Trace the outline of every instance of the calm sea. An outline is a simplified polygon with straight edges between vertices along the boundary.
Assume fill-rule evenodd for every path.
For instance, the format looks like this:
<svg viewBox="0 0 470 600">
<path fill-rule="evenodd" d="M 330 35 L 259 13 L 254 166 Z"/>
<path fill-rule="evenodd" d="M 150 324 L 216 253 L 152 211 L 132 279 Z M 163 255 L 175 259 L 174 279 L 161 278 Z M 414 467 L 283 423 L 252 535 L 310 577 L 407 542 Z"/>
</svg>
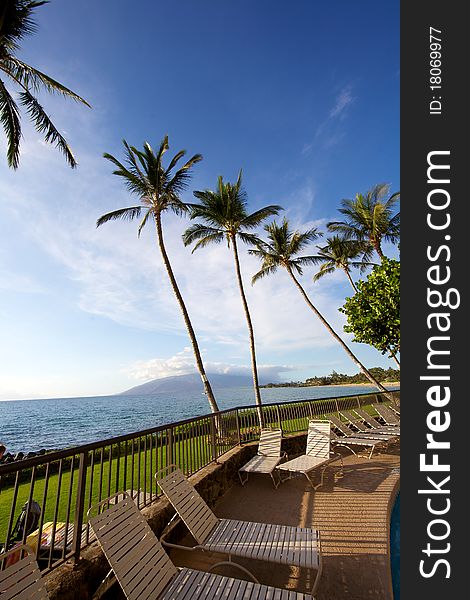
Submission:
<svg viewBox="0 0 470 600">
<path fill-rule="evenodd" d="M 0 402 L 0 440 L 11 453 L 65 448 L 96 441 L 210 413 L 206 397 L 200 392 L 194 393 L 178 393 L 147 396 L 109 396 L 11 401 Z M 325 386 L 300 388 L 266 388 L 261 390 L 262 399 L 266 403 L 360 394 L 373 391 L 370 386 Z M 214 390 L 220 410 L 254 404 L 253 390 L 249 387 Z"/>
</svg>

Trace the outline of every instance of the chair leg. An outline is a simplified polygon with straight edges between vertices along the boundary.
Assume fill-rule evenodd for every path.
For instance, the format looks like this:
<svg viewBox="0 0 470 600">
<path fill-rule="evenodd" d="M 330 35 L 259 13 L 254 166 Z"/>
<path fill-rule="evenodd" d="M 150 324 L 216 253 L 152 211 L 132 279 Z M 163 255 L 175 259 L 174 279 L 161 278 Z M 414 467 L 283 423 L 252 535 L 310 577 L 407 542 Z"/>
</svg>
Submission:
<svg viewBox="0 0 470 600">
<path fill-rule="evenodd" d="M 248 473 L 246 473 L 245 479 L 243 479 L 240 471 L 238 471 L 238 473 L 240 480 L 242 486 L 246 484 L 248 480 Z"/>
<path fill-rule="evenodd" d="M 113 570 L 110 570 L 103 580 L 100 584 L 98 588 L 92 596 L 92 600 L 100 600 L 103 596 L 117 581 Z"/>
<path fill-rule="evenodd" d="M 321 544 L 320 531 L 318 531 L 318 549 L 319 563 L 317 573 L 312 587 L 311 594 L 313 596 L 315 596 L 316 591 L 318 587 L 319 581 L 322 573 L 323 567 L 323 562 L 321 548 Z"/>
<path fill-rule="evenodd" d="M 211 572 L 216 568 L 220 566 L 224 566 L 227 565 L 233 567 L 234 567 L 240 570 L 250 577 L 255 583 L 259 584 L 260 582 L 259 581 L 249 570 L 235 562 L 231 561 L 231 556 L 229 556 L 227 561 L 221 561 L 212 565 L 209 570 Z"/>
</svg>

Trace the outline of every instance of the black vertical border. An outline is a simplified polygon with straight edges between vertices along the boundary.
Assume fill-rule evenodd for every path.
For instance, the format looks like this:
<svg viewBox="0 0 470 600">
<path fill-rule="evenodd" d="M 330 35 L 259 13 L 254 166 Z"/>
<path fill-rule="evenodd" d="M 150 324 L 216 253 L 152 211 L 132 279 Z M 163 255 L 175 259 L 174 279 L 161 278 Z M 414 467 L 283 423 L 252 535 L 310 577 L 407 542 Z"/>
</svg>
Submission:
<svg viewBox="0 0 470 600">
<path fill-rule="evenodd" d="M 465 513 L 470 505 L 466 482 L 470 482 L 469 456 L 466 442 L 470 439 L 470 399 L 465 374 L 470 371 L 467 337 L 470 330 L 470 323 L 465 292 L 470 274 L 467 245 L 470 235 L 467 224 L 470 220 L 465 179 L 470 170 L 465 163 L 469 151 L 464 147 L 468 130 L 466 89 L 469 76 L 469 44 L 468 21 L 463 14 L 464 3 L 431 1 L 424 2 L 401 2 L 401 219 L 401 293 L 402 311 L 401 392 L 402 425 L 401 448 L 401 599 L 421 598 L 429 600 L 466 596 L 466 548 L 470 527 Z M 451 325 L 448 332 L 450 355 L 441 357 L 440 363 L 450 365 L 450 381 L 440 383 L 449 386 L 451 394 L 449 404 L 441 409 L 450 412 L 451 422 L 450 429 L 434 437 L 451 442 L 450 449 L 439 452 L 439 462 L 450 464 L 450 473 L 423 473 L 419 466 L 420 454 L 426 452 L 427 417 L 432 408 L 427 401 L 426 392 L 433 382 L 421 380 L 420 376 L 430 374 L 427 361 L 429 337 L 439 333 L 428 327 L 427 316 L 434 311 L 427 303 L 428 286 L 434 289 L 456 288 L 460 294 L 460 306 L 455 309 L 436 309 L 450 314 Z M 452 198 L 449 208 L 435 216 L 443 218 L 446 211 L 452 220 L 446 231 L 433 231 L 427 224 L 428 194 L 432 187 L 446 188 Z M 450 150 L 450 157 L 439 159 L 450 164 L 450 185 L 433 186 L 427 182 L 428 152 Z M 430 27 L 440 30 L 442 39 L 441 90 L 430 90 Z M 429 539 L 428 528 L 431 520 L 443 518 L 450 524 L 450 536 L 440 541 Z M 429 285 L 428 270 L 434 263 L 450 269 L 450 282 L 439 286 Z M 419 494 L 418 489 L 432 489 L 426 478 L 427 474 L 439 483 L 449 474 L 451 480 L 441 488 L 450 489 L 450 494 Z M 447 507 L 447 497 L 451 502 L 449 512 L 440 516 L 430 514 L 427 503 L 429 497 L 435 509 Z M 434 257 L 441 244 L 449 247 L 450 259 L 444 249 L 433 264 L 426 255 L 429 246 Z M 434 96 L 442 102 L 442 114 L 430 114 L 430 103 Z M 430 530 L 437 536 L 444 535 L 447 526 L 436 524 Z M 419 572 L 421 560 L 428 575 L 435 569 L 433 576 L 425 578 Z M 445 563 L 436 564 L 440 558 L 449 561 L 450 578 Z M 432 551 L 428 556 L 424 551 L 429 543 Z"/>
</svg>

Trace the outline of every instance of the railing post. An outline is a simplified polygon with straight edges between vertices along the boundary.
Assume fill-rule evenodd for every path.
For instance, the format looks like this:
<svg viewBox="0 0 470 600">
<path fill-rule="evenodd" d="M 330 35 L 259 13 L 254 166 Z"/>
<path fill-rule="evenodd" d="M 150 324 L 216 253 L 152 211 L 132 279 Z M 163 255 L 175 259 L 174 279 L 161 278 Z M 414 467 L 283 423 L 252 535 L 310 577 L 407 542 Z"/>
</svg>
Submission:
<svg viewBox="0 0 470 600">
<path fill-rule="evenodd" d="M 73 539 L 72 543 L 73 557 L 73 562 L 78 562 L 80 557 L 81 543 L 85 501 L 85 494 L 88 458 L 88 452 L 83 452 L 80 454 L 79 467 L 79 472 L 74 522 Z"/>
<path fill-rule="evenodd" d="M 241 432 L 239 415 L 238 408 L 237 408 L 235 412 L 236 412 L 236 424 L 238 439 L 238 445 L 241 445 Z"/>
<path fill-rule="evenodd" d="M 175 464 L 174 457 L 173 431 L 174 430 L 171 426 L 167 432 L 167 466 L 172 465 L 170 464 Z"/>
<path fill-rule="evenodd" d="M 334 402 L 336 407 L 337 417 L 340 418 L 339 409 L 338 399 L 336 398 L 335 397 Z"/>
<path fill-rule="evenodd" d="M 212 414 L 210 419 L 211 437 L 212 459 L 216 464 L 217 462 L 217 458 L 218 458 L 217 454 L 216 433 L 216 426 L 215 422 L 216 416 Z"/>
</svg>

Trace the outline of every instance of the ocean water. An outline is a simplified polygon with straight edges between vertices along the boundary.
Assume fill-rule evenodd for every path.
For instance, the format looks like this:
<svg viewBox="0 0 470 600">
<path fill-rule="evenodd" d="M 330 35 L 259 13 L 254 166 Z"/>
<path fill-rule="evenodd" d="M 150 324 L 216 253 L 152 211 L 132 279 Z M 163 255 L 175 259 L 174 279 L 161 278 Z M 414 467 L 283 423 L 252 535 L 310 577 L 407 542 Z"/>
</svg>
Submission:
<svg viewBox="0 0 470 600">
<path fill-rule="evenodd" d="M 10 453 L 67 448 L 138 431 L 210 413 L 205 394 L 182 392 L 170 394 L 165 393 L 148 396 L 109 396 L 11 401 L 0 401 L 0 440 Z M 267 388 L 261 389 L 262 400 L 267 403 L 361 394 L 376 391 L 370 386 L 321 386 L 317 387 Z M 253 388 L 247 387 L 214 390 L 220 410 L 254 404 Z"/>
</svg>

